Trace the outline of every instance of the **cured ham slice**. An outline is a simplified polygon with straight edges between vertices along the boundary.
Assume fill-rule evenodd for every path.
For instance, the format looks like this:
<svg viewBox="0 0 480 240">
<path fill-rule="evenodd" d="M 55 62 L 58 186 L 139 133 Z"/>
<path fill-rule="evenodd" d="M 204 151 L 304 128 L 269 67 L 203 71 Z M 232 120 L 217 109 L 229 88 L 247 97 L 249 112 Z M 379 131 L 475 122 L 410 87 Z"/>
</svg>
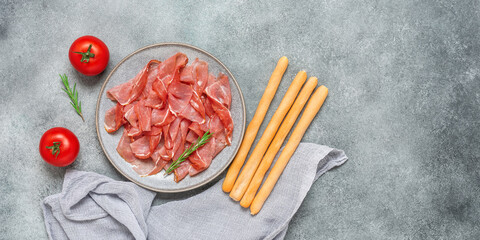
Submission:
<svg viewBox="0 0 480 240">
<path fill-rule="evenodd" d="M 147 78 L 145 86 L 141 94 L 141 98 L 145 99 L 148 98 L 153 90 L 153 84 L 156 80 L 158 75 L 159 65 L 162 63 L 159 61 L 155 60 L 151 60 L 147 65 L 148 67 Z"/>
<path fill-rule="evenodd" d="M 208 86 L 213 85 L 216 81 L 216 79 L 214 75 L 213 74 L 209 74 L 207 81 L 207 83 L 204 89 Z M 205 93 L 205 90 L 204 91 Z"/>
<path fill-rule="evenodd" d="M 159 144 L 161 139 L 161 135 L 151 135 L 149 139 L 149 142 L 150 152 L 153 154 L 154 151 Z"/>
<path fill-rule="evenodd" d="M 155 166 L 152 161 L 146 161 L 136 158 L 132 151 L 130 147 L 131 142 L 129 137 L 127 136 L 126 131 L 125 129 L 124 132 L 121 138 L 117 147 L 117 151 L 121 157 L 131 164 L 134 171 L 135 171 L 140 175 L 145 175 L 152 171 L 153 170 Z"/>
<path fill-rule="evenodd" d="M 165 125 L 162 127 L 164 139 L 165 142 L 164 147 L 167 149 L 171 149 L 172 147 L 172 140 L 169 133 L 170 127 L 171 124 L 167 124 L 169 125 Z"/>
<path fill-rule="evenodd" d="M 222 122 L 225 128 L 226 134 L 227 144 L 230 145 L 231 143 L 231 138 L 233 130 L 233 121 L 229 110 L 223 105 L 220 102 L 216 101 L 212 101 L 212 107 Z"/>
<path fill-rule="evenodd" d="M 163 131 L 164 130 L 160 127 L 152 126 L 151 129 L 151 131 L 147 132 L 145 132 L 145 135 L 150 136 L 154 136 L 161 135 Z"/>
<path fill-rule="evenodd" d="M 157 79 L 153 84 L 152 88 L 159 98 L 164 102 L 168 101 L 167 100 L 168 93 L 166 85 L 165 86 L 164 82 L 157 78 Z"/>
<path fill-rule="evenodd" d="M 161 127 L 162 126 L 167 125 L 174 121 L 176 117 L 173 114 L 168 107 L 166 107 L 164 108 L 159 110 L 157 109 L 152 109 L 151 117 L 152 121 L 152 125 Z"/>
<path fill-rule="evenodd" d="M 187 64 L 188 60 L 187 56 L 185 54 L 181 53 L 177 53 L 159 65 L 158 75 L 157 78 L 164 82 L 167 87 L 175 78 L 180 78 L 180 70 Z"/>
<path fill-rule="evenodd" d="M 189 130 L 190 129 L 195 132 L 198 136 L 203 136 L 203 135 L 207 130 L 208 132 L 208 123 L 209 119 L 208 116 L 205 122 L 206 123 L 201 124 L 194 122 L 189 126 Z"/>
<path fill-rule="evenodd" d="M 140 130 L 145 131 L 150 131 L 151 129 L 151 108 L 147 107 L 143 101 L 140 101 L 139 103 L 135 105 L 134 109 L 138 119 L 138 123 Z"/>
<path fill-rule="evenodd" d="M 146 106 L 159 109 L 163 107 L 165 103 L 165 99 L 163 99 L 157 94 L 156 93 L 153 88 L 153 84 L 157 79 L 160 62 L 155 60 L 152 60 L 149 65 L 149 69 L 148 73 L 147 82 L 141 96 L 140 97 L 141 99 L 145 99 L 145 106 Z"/>
<path fill-rule="evenodd" d="M 174 153 L 173 155 L 173 159 L 178 159 L 185 149 L 185 146 L 186 138 L 188 130 L 188 126 L 190 125 L 190 121 L 186 119 L 183 119 L 179 124 L 178 128 L 177 128 L 175 137 L 173 137 L 172 135 L 172 131 L 170 131 L 171 136 L 172 136 L 173 142 L 172 150 L 170 150 Z"/>
<path fill-rule="evenodd" d="M 126 105 L 129 106 L 129 110 L 126 111 L 124 115 L 124 117 L 132 127 L 137 127 L 138 129 L 138 118 L 136 113 L 134 109 L 134 105 Z"/>
<path fill-rule="evenodd" d="M 148 175 L 154 175 L 161 171 L 165 166 L 168 162 L 167 160 L 163 160 L 161 156 L 162 156 L 161 151 L 163 144 L 159 144 L 153 153 L 151 157 L 155 165 L 151 172 L 148 173 Z"/>
<path fill-rule="evenodd" d="M 166 150 L 168 149 L 164 147 L 166 146 L 162 146 L 159 151 L 160 156 L 163 160 L 168 161 L 169 161 L 173 158 L 173 154 L 172 154 Z"/>
<path fill-rule="evenodd" d="M 130 139 L 127 135 L 127 131 L 125 129 L 124 132 L 116 149 L 120 156 L 128 162 L 134 162 L 136 158 L 135 157 L 130 147 L 130 143 L 131 143 Z"/>
<path fill-rule="evenodd" d="M 231 94 L 227 75 L 219 74 L 217 81 L 209 82 L 209 86 L 206 88 L 205 92 L 207 95 L 212 107 L 214 111 L 220 118 L 226 130 L 226 139 L 228 144 L 231 145 L 231 137 L 233 130 L 233 121 L 229 109 L 231 102 Z"/>
<path fill-rule="evenodd" d="M 205 170 L 198 170 L 192 167 L 190 167 L 189 170 L 189 176 L 194 176 L 199 173 Z"/>
<path fill-rule="evenodd" d="M 197 119 L 191 118 L 193 119 L 188 118 L 192 121 L 203 123 L 205 118 L 205 108 L 203 104 L 202 99 L 198 96 L 196 92 L 195 91 L 192 95 L 190 102 L 190 107 L 189 111 L 196 111 L 195 113 L 191 113 L 199 117 L 201 119 Z"/>
<path fill-rule="evenodd" d="M 212 106 L 211 102 L 208 97 L 204 97 L 202 100 L 203 104 L 204 104 L 205 112 L 207 116 L 212 117 L 215 115 L 215 112 Z"/>
<path fill-rule="evenodd" d="M 192 66 L 185 66 L 183 70 L 181 72 L 180 77 L 180 81 L 189 84 L 193 84 L 195 83 L 195 79 L 193 77 Z"/>
<path fill-rule="evenodd" d="M 189 103 L 193 93 L 193 90 L 190 85 L 185 84 L 178 82 L 180 81 L 175 81 L 169 86 L 168 91 L 168 101 L 170 110 L 177 116 L 182 113 L 182 111 L 186 108 Z"/>
<path fill-rule="evenodd" d="M 204 117 L 202 117 L 201 113 L 200 113 L 190 104 L 189 104 L 180 112 L 179 116 L 180 116 L 194 122 L 200 123 L 204 123 L 205 121 Z"/>
<path fill-rule="evenodd" d="M 187 134 L 186 141 L 186 142 L 191 143 L 197 142 L 195 141 L 198 139 L 199 135 L 196 134 L 193 130 L 189 130 Z"/>
<path fill-rule="evenodd" d="M 169 129 L 169 133 L 170 139 L 175 140 L 180 129 L 180 124 L 182 121 L 182 119 L 181 118 L 177 118 L 170 124 Z"/>
<path fill-rule="evenodd" d="M 118 102 L 119 104 L 124 105 L 129 104 L 138 98 L 142 93 L 147 83 L 148 71 L 151 62 L 144 67 L 141 72 L 137 74 L 134 78 L 125 83 L 119 85 L 107 91 L 107 97 Z"/>
<path fill-rule="evenodd" d="M 185 178 L 189 173 L 191 166 L 190 162 L 189 161 L 185 161 L 181 163 L 180 163 L 178 167 L 174 170 L 174 181 L 177 182 L 178 182 Z"/>
<path fill-rule="evenodd" d="M 142 133 L 142 131 L 137 127 L 130 126 L 125 128 L 127 130 L 129 138 L 130 137 L 137 137 L 141 135 Z"/>
<path fill-rule="evenodd" d="M 190 85 L 185 84 L 175 81 L 173 81 L 169 88 L 168 98 L 169 108 L 173 114 L 179 117 L 186 118 L 194 122 L 203 123 L 205 114 L 204 112 L 204 108 L 199 106 L 201 101 L 198 97 L 194 97 L 195 94 L 192 89 Z"/>
<path fill-rule="evenodd" d="M 228 78 L 227 76 L 221 73 L 220 73 L 216 81 L 205 89 L 205 92 L 210 98 L 215 100 L 222 104 L 227 108 L 230 108 L 231 100 L 231 92 L 229 83 Z"/>
<path fill-rule="evenodd" d="M 196 59 L 188 65 L 188 57 L 182 53 L 178 53 L 162 62 L 152 59 L 134 78 L 107 91 L 107 97 L 117 103 L 105 113 L 105 128 L 109 133 L 117 131 L 120 127 L 124 126 L 123 134 L 117 146 L 117 151 L 122 158 L 132 165 L 132 169 L 142 176 L 155 175 L 164 169 L 168 169 L 174 161 L 178 160 L 185 150 L 193 144 L 209 130 L 212 134 L 209 142 L 196 150 L 174 170 L 174 179 L 177 183 L 187 176 L 194 176 L 208 168 L 217 154 L 230 144 L 233 128 L 233 121 L 229 110 L 231 105 L 231 91 L 228 77 L 221 73 L 216 77 L 208 72 L 208 62 Z"/>
<path fill-rule="evenodd" d="M 207 85 L 209 76 L 208 69 L 208 65 L 209 64 L 204 61 L 202 61 L 197 58 L 192 64 L 192 77 L 194 78 L 195 84 L 193 84 L 193 88 L 195 92 L 196 92 L 198 96 L 201 96 L 203 92 Z"/>
<path fill-rule="evenodd" d="M 145 100 L 145 106 L 152 108 L 158 109 L 162 109 L 165 105 L 165 101 L 160 98 L 155 92 L 154 94 L 150 94 Z"/>
<path fill-rule="evenodd" d="M 209 122 L 209 128 L 212 133 L 213 137 L 216 139 L 215 144 L 214 156 L 216 155 L 227 146 L 227 138 L 225 129 L 223 125 L 223 124 L 218 116 L 214 116 Z"/>
<path fill-rule="evenodd" d="M 216 142 L 215 144 L 215 138 L 211 138 L 208 143 L 207 143 L 202 147 L 197 150 L 189 157 L 189 161 L 191 162 L 192 167 L 193 167 L 197 170 L 203 170 L 207 168 L 210 164 L 214 156 Z"/>
<path fill-rule="evenodd" d="M 119 103 L 106 112 L 105 117 L 104 126 L 107 132 L 111 133 L 116 131 L 121 127 L 124 122 L 123 115 L 122 107 Z"/>
<path fill-rule="evenodd" d="M 146 159 L 150 157 L 152 153 L 152 151 L 150 147 L 150 137 L 148 136 L 144 136 L 136 140 L 130 144 L 131 151 L 132 151 L 136 158 L 142 159 Z"/>
</svg>

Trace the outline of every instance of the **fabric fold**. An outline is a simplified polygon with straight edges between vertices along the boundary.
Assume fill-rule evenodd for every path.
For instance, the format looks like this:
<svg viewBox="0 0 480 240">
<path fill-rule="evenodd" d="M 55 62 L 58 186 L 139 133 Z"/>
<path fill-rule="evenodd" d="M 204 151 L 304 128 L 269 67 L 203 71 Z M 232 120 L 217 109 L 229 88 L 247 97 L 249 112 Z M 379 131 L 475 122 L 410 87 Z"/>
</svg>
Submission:
<svg viewBox="0 0 480 240">
<path fill-rule="evenodd" d="M 168 202 L 157 206 L 151 206 L 155 193 L 128 182 L 116 181 L 96 173 L 68 170 L 65 177 L 62 193 L 47 197 L 42 203 L 47 231 L 50 239 L 178 239 L 283 239 L 287 231 L 288 225 L 314 182 L 323 174 L 329 170 L 344 163 L 347 159 L 344 151 L 311 143 L 301 143 L 294 154 L 260 213 L 251 217 L 249 209 L 244 209 L 221 190 L 221 180 L 203 192 L 186 199 Z"/>
<path fill-rule="evenodd" d="M 68 169 L 65 175 L 62 193 L 46 197 L 42 203 L 47 231 L 47 233 L 50 239 L 99 239 L 101 236 L 113 239 L 146 239 L 148 232 L 146 221 L 155 193 L 142 188 L 130 182 L 116 181 L 104 176 L 94 173 Z"/>
</svg>

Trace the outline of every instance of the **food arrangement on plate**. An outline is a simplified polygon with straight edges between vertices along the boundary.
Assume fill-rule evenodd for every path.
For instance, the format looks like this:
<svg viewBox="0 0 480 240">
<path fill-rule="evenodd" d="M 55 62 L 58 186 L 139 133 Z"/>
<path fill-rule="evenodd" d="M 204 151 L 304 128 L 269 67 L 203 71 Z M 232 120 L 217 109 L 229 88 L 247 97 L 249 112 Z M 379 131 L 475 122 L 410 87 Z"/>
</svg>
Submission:
<svg viewBox="0 0 480 240">
<path fill-rule="evenodd" d="M 100 145 L 110 163 L 118 172 L 131 181 L 143 187 L 157 192 L 170 193 L 187 191 L 206 184 L 214 180 L 226 169 L 233 159 L 243 138 L 246 122 L 246 111 L 242 93 L 236 79 L 226 66 L 211 54 L 197 47 L 181 43 L 158 43 L 141 48 L 124 57 L 108 74 L 98 95 L 95 118 L 97 134 Z M 140 76 L 144 76 L 146 80 L 145 87 L 132 87 L 143 80 Z M 115 123 L 116 112 L 125 108 L 126 112 L 118 114 L 119 118 Z M 129 86 L 136 90 L 123 93 Z M 119 147 L 120 142 L 129 147 Z M 129 115 L 125 119 L 125 113 L 130 110 Z M 135 110 L 142 115 L 139 119 Z M 150 131 L 141 131 L 147 129 L 150 124 Z M 150 151 L 150 139 L 153 143 Z M 129 93 L 135 98 L 131 100 Z M 213 159 L 208 162 L 211 154 Z M 145 146 L 148 139 L 148 148 Z M 136 144 L 130 145 L 140 139 Z"/>
<path fill-rule="evenodd" d="M 148 176 L 156 174 L 164 169 L 167 174 L 174 172 L 174 181 L 179 182 L 188 175 L 193 176 L 207 169 L 215 156 L 227 146 L 230 145 L 234 126 L 230 110 L 232 100 L 229 79 L 223 72 L 215 76 L 208 71 L 208 63 L 198 58 L 188 65 L 189 58 L 184 54 L 179 52 L 164 61 L 152 60 L 133 78 L 108 90 L 105 96 L 118 103 L 106 112 L 104 125 L 107 132 L 111 133 L 117 131 L 123 126 L 123 133 L 116 149 L 119 155 L 128 162 L 139 175 Z M 204 143 L 193 149 L 204 138 Z"/>
</svg>

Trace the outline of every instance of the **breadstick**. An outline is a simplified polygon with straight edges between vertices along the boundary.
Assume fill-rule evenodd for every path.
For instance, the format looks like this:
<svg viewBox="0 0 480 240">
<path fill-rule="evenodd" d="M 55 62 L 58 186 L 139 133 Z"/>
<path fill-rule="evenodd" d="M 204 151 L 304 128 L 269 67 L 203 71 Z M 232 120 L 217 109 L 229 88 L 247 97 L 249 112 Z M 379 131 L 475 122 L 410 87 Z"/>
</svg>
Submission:
<svg viewBox="0 0 480 240">
<path fill-rule="evenodd" d="M 268 197 L 273 189 L 278 179 L 282 173 L 288 162 L 298 146 L 306 130 L 321 107 L 328 94 L 328 89 L 322 85 L 314 93 L 308 103 L 297 125 L 293 131 L 287 143 L 258 193 L 255 197 L 250 207 L 251 213 L 253 215 L 257 214 L 261 209 L 265 201 Z"/>
<path fill-rule="evenodd" d="M 229 168 L 222 186 L 223 191 L 229 193 L 232 189 L 239 172 L 242 167 L 250 149 L 252 144 L 263 121 L 271 102 L 274 97 L 281 80 L 286 69 L 288 65 L 288 61 L 287 57 L 283 56 L 279 60 L 272 74 L 265 90 L 262 97 L 259 102 L 257 108 L 253 117 L 247 128 L 242 142 L 234 160 Z"/>
<path fill-rule="evenodd" d="M 260 164 L 243 197 L 240 202 L 240 205 L 245 208 L 248 208 L 252 202 L 254 198 L 256 193 L 262 182 L 266 173 L 270 167 L 273 160 L 275 156 L 281 147 L 285 139 L 293 126 L 311 94 L 317 85 L 317 77 L 310 77 L 303 88 L 299 94 L 292 107 L 283 121 L 278 131 L 263 158 Z"/>
<path fill-rule="evenodd" d="M 239 201 L 243 196 L 264 154 L 277 131 L 279 126 L 290 108 L 306 79 L 307 75 L 305 71 L 300 71 L 293 80 L 266 128 L 259 141 L 252 152 L 248 160 L 243 168 L 230 193 L 230 197 L 236 201 Z"/>
</svg>

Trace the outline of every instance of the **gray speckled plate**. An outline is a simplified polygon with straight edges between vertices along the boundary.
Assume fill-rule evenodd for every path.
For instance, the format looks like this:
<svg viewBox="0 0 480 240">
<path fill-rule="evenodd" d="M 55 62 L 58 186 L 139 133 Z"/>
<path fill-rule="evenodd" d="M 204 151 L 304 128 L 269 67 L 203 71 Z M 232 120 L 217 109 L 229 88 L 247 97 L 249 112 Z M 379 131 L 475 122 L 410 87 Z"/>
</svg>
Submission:
<svg viewBox="0 0 480 240">
<path fill-rule="evenodd" d="M 108 76 L 100 91 L 97 103 L 96 112 L 96 123 L 97 133 L 101 146 L 107 157 L 112 164 L 120 173 L 133 182 L 143 187 L 154 191 L 171 193 L 187 191 L 201 186 L 209 182 L 214 179 L 224 171 L 230 164 L 237 152 L 244 135 L 246 120 L 244 99 L 241 91 L 235 79 L 229 70 L 217 59 L 206 51 L 190 45 L 179 43 L 161 43 L 148 46 L 140 49 L 127 56 L 121 61 L 117 65 Z M 229 76 L 232 95 L 231 113 L 234 124 L 234 129 L 232 139 L 232 145 L 228 146 L 217 155 L 213 160 L 209 168 L 193 177 L 188 176 L 178 183 L 174 182 L 172 174 L 164 178 L 164 170 L 156 175 L 145 177 L 140 177 L 124 159 L 117 153 L 116 148 L 122 134 L 123 128 L 112 134 L 107 133 L 104 127 L 104 120 L 105 112 L 116 104 L 105 96 L 107 90 L 132 78 L 152 59 L 163 61 L 178 52 L 183 52 L 188 56 L 189 62 L 196 58 L 206 61 L 209 65 L 209 71 L 215 75 L 221 72 Z"/>
</svg>

